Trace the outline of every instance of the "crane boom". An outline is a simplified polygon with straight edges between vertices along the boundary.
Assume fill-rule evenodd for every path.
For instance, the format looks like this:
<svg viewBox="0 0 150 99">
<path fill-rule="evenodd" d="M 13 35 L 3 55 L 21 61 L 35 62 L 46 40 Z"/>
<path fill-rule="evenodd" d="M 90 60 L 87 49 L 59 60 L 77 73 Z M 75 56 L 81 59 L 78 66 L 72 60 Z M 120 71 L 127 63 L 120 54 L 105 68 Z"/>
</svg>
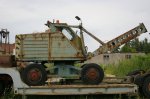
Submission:
<svg viewBox="0 0 150 99">
<path fill-rule="evenodd" d="M 127 32 L 126 32 L 115 38 L 109 41 L 103 45 L 98 48 L 98 49 L 93 52 L 94 55 L 98 55 L 104 53 L 111 52 L 116 48 L 122 45 L 135 38 L 143 33 L 147 32 L 147 30 L 144 24 L 142 23 L 140 23 L 139 26 L 136 27 L 132 29 Z"/>
</svg>

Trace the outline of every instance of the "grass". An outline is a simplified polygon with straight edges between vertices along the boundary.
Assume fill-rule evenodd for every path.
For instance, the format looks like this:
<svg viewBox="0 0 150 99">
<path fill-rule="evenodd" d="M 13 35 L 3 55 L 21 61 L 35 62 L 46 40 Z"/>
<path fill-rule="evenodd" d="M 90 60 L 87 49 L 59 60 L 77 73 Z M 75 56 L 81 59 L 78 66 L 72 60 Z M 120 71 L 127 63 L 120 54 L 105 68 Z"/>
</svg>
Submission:
<svg viewBox="0 0 150 99">
<path fill-rule="evenodd" d="M 110 64 L 105 67 L 105 70 L 106 74 L 111 74 L 115 75 L 119 77 L 122 77 L 126 75 L 130 72 L 136 70 L 141 69 L 146 71 L 150 69 L 150 54 L 142 56 L 136 56 L 130 59 L 125 60 L 121 61 L 117 64 Z"/>
</svg>

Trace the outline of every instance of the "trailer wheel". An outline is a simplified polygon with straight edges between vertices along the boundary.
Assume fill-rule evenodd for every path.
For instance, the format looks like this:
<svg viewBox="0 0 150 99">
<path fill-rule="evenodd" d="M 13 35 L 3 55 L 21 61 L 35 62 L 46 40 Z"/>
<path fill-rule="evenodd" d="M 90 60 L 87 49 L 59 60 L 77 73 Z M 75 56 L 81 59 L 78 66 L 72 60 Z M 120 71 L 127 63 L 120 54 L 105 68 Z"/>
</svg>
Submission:
<svg viewBox="0 0 150 99">
<path fill-rule="evenodd" d="M 145 96 L 143 92 L 143 90 L 141 86 L 138 86 L 138 94 L 140 97 L 144 97 Z"/>
<path fill-rule="evenodd" d="M 98 65 L 94 63 L 89 63 L 91 64 L 87 64 L 82 68 L 81 73 L 81 81 L 82 79 L 83 83 L 88 84 L 93 84 L 91 85 L 98 84 L 101 82 L 102 82 L 102 81 L 104 77 L 104 72 L 102 68 Z"/>
<path fill-rule="evenodd" d="M 47 79 L 47 74 L 44 67 L 42 66 L 44 65 L 36 64 L 30 64 L 30 65 L 23 69 L 22 73 L 21 71 L 21 76 L 24 82 L 28 85 L 35 86 L 39 85 L 43 85 Z"/>
<path fill-rule="evenodd" d="M 142 90 L 145 96 L 150 98 L 150 77 L 146 77 L 148 78 L 145 78 L 142 88 Z"/>
<path fill-rule="evenodd" d="M 5 89 L 5 85 L 3 81 L 0 81 L 0 96 L 4 94 Z"/>
</svg>

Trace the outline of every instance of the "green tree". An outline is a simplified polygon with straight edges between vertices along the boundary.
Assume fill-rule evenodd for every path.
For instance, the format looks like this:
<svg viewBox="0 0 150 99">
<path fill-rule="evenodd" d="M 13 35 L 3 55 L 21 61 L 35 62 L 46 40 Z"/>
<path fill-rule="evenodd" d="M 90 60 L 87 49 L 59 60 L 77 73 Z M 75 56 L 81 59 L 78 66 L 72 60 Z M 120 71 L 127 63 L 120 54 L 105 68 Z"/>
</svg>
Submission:
<svg viewBox="0 0 150 99">
<path fill-rule="evenodd" d="M 126 43 L 121 49 L 120 52 L 129 53 L 137 52 L 136 51 L 136 49 L 130 46 L 130 43 Z"/>
<path fill-rule="evenodd" d="M 146 37 L 143 41 L 139 41 L 139 39 L 137 38 L 135 39 L 131 41 L 130 41 L 123 46 L 120 51 L 121 52 L 139 52 L 150 53 L 150 41 L 149 43 L 147 38 Z"/>
</svg>

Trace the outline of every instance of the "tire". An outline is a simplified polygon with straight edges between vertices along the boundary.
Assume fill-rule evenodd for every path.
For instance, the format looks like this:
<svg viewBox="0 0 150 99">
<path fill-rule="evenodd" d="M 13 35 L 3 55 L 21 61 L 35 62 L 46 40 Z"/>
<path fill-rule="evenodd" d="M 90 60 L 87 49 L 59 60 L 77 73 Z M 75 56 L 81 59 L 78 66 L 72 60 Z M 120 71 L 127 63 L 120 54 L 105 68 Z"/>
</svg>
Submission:
<svg viewBox="0 0 150 99">
<path fill-rule="evenodd" d="M 143 92 L 143 90 L 141 86 L 138 86 L 138 94 L 140 97 L 144 97 L 145 96 Z"/>
<path fill-rule="evenodd" d="M 47 74 L 44 67 L 42 66 L 44 65 L 36 64 L 31 64 L 29 65 L 21 71 L 21 75 L 22 79 L 26 84 L 30 86 L 34 86 L 43 85 L 47 79 Z"/>
<path fill-rule="evenodd" d="M 0 96 L 4 94 L 5 89 L 5 85 L 3 81 L 0 81 Z"/>
<path fill-rule="evenodd" d="M 82 80 L 84 84 L 88 84 L 95 85 L 99 84 L 101 81 L 102 83 L 102 81 L 104 77 L 104 72 L 102 68 L 98 65 L 94 63 L 89 63 L 91 64 L 84 64 L 86 65 L 82 68 L 81 73 L 81 80 Z"/>
<path fill-rule="evenodd" d="M 142 91 L 146 97 L 150 98 L 150 77 L 146 77 L 148 78 L 145 78 L 142 88 Z"/>
<path fill-rule="evenodd" d="M 142 87 L 145 79 L 146 77 L 143 75 L 137 75 L 132 77 L 134 77 L 134 82 L 133 83 L 137 85 Z"/>
</svg>

